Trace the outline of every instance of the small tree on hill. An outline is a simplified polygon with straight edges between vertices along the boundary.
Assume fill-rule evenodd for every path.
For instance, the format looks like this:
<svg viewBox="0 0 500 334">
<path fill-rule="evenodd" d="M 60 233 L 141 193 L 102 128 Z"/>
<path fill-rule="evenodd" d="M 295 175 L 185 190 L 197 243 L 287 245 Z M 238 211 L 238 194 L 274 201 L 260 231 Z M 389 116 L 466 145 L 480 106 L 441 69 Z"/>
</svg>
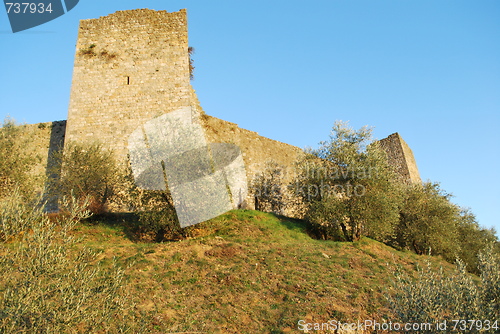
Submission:
<svg viewBox="0 0 500 334">
<path fill-rule="evenodd" d="M 31 169 L 32 159 L 26 150 L 26 146 L 21 136 L 21 128 L 17 126 L 14 120 L 10 118 L 6 118 L 3 123 L 0 129 L 0 198 L 4 197 L 12 192 L 15 187 L 25 196 L 28 196 L 32 193 L 31 180 L 29 173 Z"/>
<path fill-rule="evenodd" d="M 96 214 L 103 213 L 108 202 L 113 195 L 117 184 L 118 184 L 120 174 L 112 152 L 103 148 L 99 143 L 83 144 L 70 143 L 66 146 L 64 151 L 57 152 L 55 158 L 57 162 L 53 168 L 61 171 L 61 176 L 54 186 L 51 192 L 61 197 L 75 196 L 79 201 L 90 200 L 89 210 Z"/>
<path fill-rule="evenodd" d="M 389 243 L 397 248 L 410 250 L 418 254 L 427 254 L 440 255 L 448 261 L 453 262 L 458 257 L 466 263 L 469 270 L 475 271 L 477 267 L 477 256 L 489 243 L 497 241 L 494 230 L 482 229 L 476 221 L 475 216 L 469 211 L 461 208 L 450 201 L 452 196 L 441 189 L 438 183 L 427 182 L 422 184 L 407 185 L 404 189 L 403 200 L 400 210 L 400 216 L 396 229 L 395 238 Z"/>
<path fill-rule="evenodd" d="M 493 251 L 493 245 L 489 245 L 479 255 L 477 268 L 480 276 L 481 283 L 479 285 L 466 270 L 466 265 L 458 259 L 453 275 L 446 274 L 442 268 L 439 270 L 433 269 L 429 262 L 424 268 L 418 268 L 418 274 L 415 279 L 401 270 L 397 270 L 393 284 L 395 294 L 389 294 L 390 305 L 396 317 L 393 321 L 401 323 L 429 323 L 433 325 L 447 321 L 447 333 L 498 333 L 500 329 L 498 319 L 500 315 L 500 259 L 497 253 Z M 437 333 L 436 328 L 421 329 L 420 333 Z M 461 319 L 466 319 L 457 323 Z"/>
<path fill-rule="evenodd" d="M 493 229 L 482 228 L 478 223 L 474 214 L 473 214 L 468 210 L 461 209 L 459 216 L 457 228 L 458 232 L 458 241 L 460 245 L 460 252 L 457 256 L 467 264 L 467 267 L 472 273 L 479 274 L 477 269 L 479 265 L 479 255 L 492 245 L 498 242 L 495 230 Z M 500 253 L 497 247 L 492 247 L 491 251 L 498 254 Z"/>
<path fill-rule="evenodd" d="M 396 229 L 396 246 L 401 249 L 408 249 L 413 251 L 418 254 L 426 254 L 430 252 L 434 255 L 443 255 L 448 261 L 454 261 L 460 251 L 460 246 L 458 240 L 458 232 L 457 227 L 460 211 L 458 207 L 449 201 L 450 195 L 440 189 L 439 184 L 427 182 L 422 185 L 412 185 L 407 187 L 405 193 L 403 203 L 401 207 L 399 223 Z"/>
<path fill-rule="evenodd" d="M 388 164 L 386 154 L 372 138 L 372 130 L 366 127 L 356 131 L 343 122 L 335 122 L 329 141 L 322 142 L 319 149 L 310 151 L 309 157 L 299 164 L 300 171 L 295 190 L 308 205 L 307 218 L 323 232 L 325 238 L 338 238 L 349 241 L 359 240 L 362 235 L 369 236 L 382 241 L 386 240 L 392 233 L 394 226 L 398 220 L 398 209 L 401 198 L 400 193 L 400 186 L 394 173 Z"/>
</svg>

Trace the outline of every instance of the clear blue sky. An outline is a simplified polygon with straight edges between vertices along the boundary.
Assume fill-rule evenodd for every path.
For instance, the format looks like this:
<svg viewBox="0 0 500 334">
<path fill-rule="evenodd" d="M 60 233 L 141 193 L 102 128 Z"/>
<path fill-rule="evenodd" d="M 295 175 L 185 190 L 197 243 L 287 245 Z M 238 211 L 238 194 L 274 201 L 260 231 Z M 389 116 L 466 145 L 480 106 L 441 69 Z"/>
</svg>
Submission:
<svg viewBox="0 0 500 334">
<path fill-rule="evenodd" d="M 237 123 L 242 127 L 256 131 L 265 136 L 301 147 L 312 146 L 327 138 L 335 120 L 348 120 L 355 129 L 365 125 L 375 126 L 374 134 L 378 139 L 398 131 L 412 148 L 423 179 L 441 182 L 443 188 L 455 195 L 454 202 L 472 209 L 483 226 L 500 228 L 500 176 L 500 0 L 418 0 L 326 0 L 322 1 L 202 0 L 183 1 L 113 0 L 98 1 L 80 0 L 79 4 L 67 14 L 52 22 L 12 35 L 5 11 L 0 10 L 0 117 L 10 115 L 20 122 L 33 123 L 66 119 L 79 19 L 97 18 L 120 10 L 143 8 L 172 11 L 188 8 L 190 46 L 195 48 L 195 78 L 193 84 L 207 114 Z"/>
</svg>

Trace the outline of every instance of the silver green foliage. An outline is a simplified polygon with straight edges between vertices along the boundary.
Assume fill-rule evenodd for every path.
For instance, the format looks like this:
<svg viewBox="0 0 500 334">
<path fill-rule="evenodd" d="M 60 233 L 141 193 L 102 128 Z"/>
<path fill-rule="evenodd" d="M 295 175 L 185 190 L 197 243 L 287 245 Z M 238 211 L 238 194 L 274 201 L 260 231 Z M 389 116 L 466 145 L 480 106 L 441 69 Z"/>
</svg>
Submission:
<svg viewBox="0 0 500 334">
<path fill-rule="evenodd" d="M 64 201 L 66 214 L 56 221 L 52 221 L 43 212 L 40 203 L 25 205 L 18 191 L 14 191 L 12 196 L 0 202 L 0 222 L 2 238 L 4 242 L 0 243 L 0 333 L 63 333 L 122 332 L 127 328 L 127 324 L 109 327 L 115 317 L 122 315 L 126 307 L 126 295 L 120 292 L 125 272 L 114 262 L 110 269 L 105 270 L 96 262 L 98 253 L 91 249 L 77 245 L 78 240 L 71 236 L 70 232 L 78 221 L 89 214 L 84 210 L 87 203 L 78 204 L 76 200 Z"/>
<path fill-rule="evenodd" d="M 395 278 L 393 282 L 394 293 L 388 298 L 395 317 L 394 322 L 405 323 L 425 323 L 434 324 L 446 322 L 447 326 L 447 333 L 463 333 L 459 326 L 466 324 L 455 322 L 459 320 L 466 320 L 467 333 L 498 333 L 500 330 L 492 328 L 500 325 L 500 258 L 493 250 L 492 244 L 480 254 L 478 269 L 480 273 L 479 278 L 467 272 L 466 267 L 463 261 L 457 260 L 455 270 L 452 274 L 445 272 L 442 268 L 436 270 L 428 261 L 424 267 L 419 267 L 415 279 L 399 268 L 395 272 Z M 421 333 L 436 333 L 435 327 Z"/>
</svg>

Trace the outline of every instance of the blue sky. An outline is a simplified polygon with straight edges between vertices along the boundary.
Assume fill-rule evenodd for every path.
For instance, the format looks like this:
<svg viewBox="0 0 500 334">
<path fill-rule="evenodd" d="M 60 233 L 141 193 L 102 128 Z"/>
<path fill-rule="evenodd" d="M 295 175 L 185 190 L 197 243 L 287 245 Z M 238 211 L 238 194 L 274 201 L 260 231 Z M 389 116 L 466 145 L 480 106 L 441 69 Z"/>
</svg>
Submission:
<svg viewBox="0 0 500 334">
<path fill-rule="evenodd" d="M 172 11 L 188 8 L 190 46 L 195 48 L 195 79 L 192 83 L 207 114 L 233 122 L 267 137 L 302 147 L 316 147 L 319 141 L 326 140 L 335 120 L 349 121 L 353 127 L 373 126 L 375 137 L 382 138 L 398 131 L 413 150 L 423 180 L 439 181 L 445 190 L 455 195 L 453 202 L 472 209 L 482 226 L 500 228 L 499 209 L 500 121 L 500 0 L 424 0 L 326 0 L 322 1 L 200 0 L 182 1 L 114 0 L 99 1 L 81 0 L 79 4 L 64 16 L 40 26 L 15 34 L 11 32 L 6 13 L 0 9 L 0 117 L 11 116 L 20 122 L 33 123 L 66 119 L 79 19 L 99 18 L 119 10 L 142 8 Z"/>
</svg>

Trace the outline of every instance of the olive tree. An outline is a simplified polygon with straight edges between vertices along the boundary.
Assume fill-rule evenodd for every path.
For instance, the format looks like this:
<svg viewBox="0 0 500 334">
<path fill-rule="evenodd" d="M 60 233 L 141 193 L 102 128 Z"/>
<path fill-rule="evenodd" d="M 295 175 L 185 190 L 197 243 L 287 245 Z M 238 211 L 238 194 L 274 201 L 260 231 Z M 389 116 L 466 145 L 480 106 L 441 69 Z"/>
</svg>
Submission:
<svg viewBox="0 0 500 334">
<path fill-rule="evenodd" d="M 450 201 L 452 196 L 441 188 L 438 182 L 426 182 L 422 184 L 408 185 L 404 187 L 403 200 L 400 210 L 400 215 L 394 238 L 389 244 L 400 249 L 410 250 L 418 254 L 425 254 L 440 255 L 449 262 L 454 262 L 457 257 L 464 261 L 470 271 L 476 271 L 478 254 L 489 244 L 497 240 L 494 230 L 481 228 L 477 222 L 475 217 L 469 210 L 465 210 Z"/>
<path fill-rule="evenodd" d="M 416 278 L 400 268 L 396 269 L 392 286 L 393 290 L 388 296 L 390 305 L 395 317 L 392 321 L 401 323 L 440 324 L 447 322 L 447 328 L 438 328 L 449 333 L 498 333 L 500 329 L 498 321 L 500 314 L 500 258 L 494 250 L 494 245 L 490 244 L 478 255 L 478 267 L 479 279 L 468 273 L 465 264 L 457 259 L 455 271 L 451 273 L 446 271 L 442 268 L 436 269 L 428 261 L 424 267 L 418 267 Z M 425 329 L 423 327 L 420 333 L 437 333 L 437 327 L 429 327 Z"/>
<path fill-rule="evenodd" d="M 315 225 L 323 233 L 324 237 L 350 241 L 359 240 L 363 235 L 384 241 L 392 234 L 394 226 L 398 221 L 401 186 L 387 160 L 387 156 L 378 143 L 372 139 L 372 128 L 364 127 L 358 130 L 353 129 L 343 122 L 336 122 L 328 141 L 321 142 L 319 148 L 315 150 L 310 150 L 308 155 L 299 165 L 299 175 L 297 179 L 295 190 L 308 205 L 307 216 L 308 220 Z"/>
<path fill-rule="evenodd" d="M 32 191 L 31 183 L 32 179 L 29 174 L 31 167 L 33 158 L 27 153 L 25 142 L 22 138 L 22 128 L 16 124 L 13 119 L 7 117 L 4 121 L 0 129 L 0 199 L 12 192 L 14 188 L 18 189 L 24 196 L 28 196 Z"/>
<path fill-rule="evenodd" d="M 440 189 L 439 184 L 427 182 L 422 185 L 412 185 L 406 188 L 402 205 L 400 211 L 400 219 L 396 231 L 396 247 L 403 249 L 408 249 L 418 254 L 425 254 L 430 252 L 434 255 L 442 255 L 449 260 L 453 261 L 458 254 L 459 250 L 457 225 L 459 217 L 459 208 L 449 201 L 450 195 Z"/>
<path fill-rule="evenodd" d="M 121 175 L 112 151 L 106 150 L 100 143 L 91 143 L 85 144 L 69 143 L 64 149 L 55 153 L 54 159 L 56 162 L 53 167 L 58 173 L 60 170 L 60 176 L 53 186 L 51 192 L 61 197 L 68 196 L 73 196 L 81 201 L 85 200 L 89 200 L 89 209 L 96 214 L 104 212 L 106 205 L 114 194 Z"/>
</svg>

